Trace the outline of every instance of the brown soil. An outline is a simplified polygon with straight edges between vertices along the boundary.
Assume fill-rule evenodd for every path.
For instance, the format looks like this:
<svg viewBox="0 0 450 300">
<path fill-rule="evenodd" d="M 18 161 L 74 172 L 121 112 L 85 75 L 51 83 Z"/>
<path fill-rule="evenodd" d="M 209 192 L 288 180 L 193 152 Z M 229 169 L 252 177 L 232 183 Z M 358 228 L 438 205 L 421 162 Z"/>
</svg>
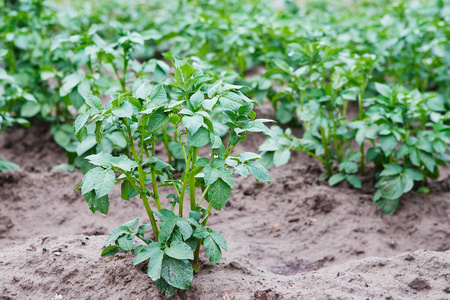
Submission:
<svg viewBox="0 0 450 300">
<path fill-rule="evenodd" d="M 224 235 L 228 243 L 228 250 L 219 264 L 212 266 L 203 255 L 200 274 L 195 276 L 192 289 L 178 293 L 178 299 L 436 299 L 450 299 L 450 198 L 448 177 L 431 185 L 432 193 L 428 196 L 411 193 L 405 196 L 397 213 L 384 216 L 371 200 L 371 189 L 355 190 L 346 186 L 330 187 L 318 177 L 324 171 L 317 162 L 301 153 L 295 153 L 288 165 L 270 171 L 273 181 L 270 185 L 254 182 L 253 178 L 237 178 L 236 186 L 228 205 L 219 213 L 212 213 L 209 225 Z M 55 145 L 47 130 L 41 126 L 28 129 L 14 128 L 5 134 L 0 143 L 0 156 L 21 165 L 21 171 L 0 173 L 0 299 L 160 299 L 157 289 L 141 268 L 132 267 L 132 255 L 121 254 L 113 258 L 101 258 L 100 253 L 107 234 L 115 227 L 138 216 L 142 222 L 148 222 L 142 205 L 137 197 L 129 202 L 121 200 L 118 189 L 114 189 L 111 195 L 110 213 L 106 216 L 98 213 L 92 214 L 78 191 L 72 191 L 82 178 L 81 172 L 51 172 L 52 166 L 66 162 L 65 153 Z M 255 135 L 246 141 L 245 150 L 254 152 L 265 137 Z"/>
</svg>

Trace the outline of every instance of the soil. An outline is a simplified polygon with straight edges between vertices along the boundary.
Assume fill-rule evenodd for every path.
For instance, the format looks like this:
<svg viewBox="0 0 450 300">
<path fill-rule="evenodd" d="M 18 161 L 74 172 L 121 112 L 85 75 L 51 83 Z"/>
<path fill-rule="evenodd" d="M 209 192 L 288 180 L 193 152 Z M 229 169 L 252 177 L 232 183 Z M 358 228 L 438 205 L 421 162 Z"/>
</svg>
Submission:
<svg viewBox="0 0 450 300">
<path fill-rule="evenodd" d="M 370 182 L 361 190 L 352 189 L 346 185 L 331 187 L 319 177 L 324 170 L 315 160 L 301 153 L 295 153 L 288 165 L 270 171 L 272 184 L 256 183 L 253 178 L 236 178 L 236 186 L 228 205 L 220 212 L 211 214 L 209 225 L 224 235 L 228 243 L 228 250 L 219 264 L 211 265 L 204 254 L 201 258 L 201 272 L 195 276 L 191 289 L 179 292 L 175 299 L 445 299 L 450 299 L 450 179 L 445 177 L 430 185 L 430 195 L 421 195 L 413 192 L 403 197 L 398 211 L 392 215 L 383 215 L 372 201 L 373 190 Z M 67 161 L 63 150 L 56 145 L 45 126 L 35 126 L 30 129 L 14 127 L 3 136 L 0 143 L 0 157 L 14 162 L 21 167 L 19 171 L 0 173 L 0 299 L 162 299 L 153 283 L 146 275 L 143 266 L 132 267 L 133 256 L 122 253 L 113 258 L 102 258 L 100 253 L 107 235 L 112 229 L 136 217 L 140 217 L 141 222 L 148 223 L 142 204 L 137 197 L 128 202 L 120 199 L 120 190 L 115 188 L 110 195 L 111 203 L 109 215 L 91 214 L 79 191 L 73 190 L 83 177 L 80 172 L 50 171 L 54 166 Z M 238 150 L 255 151 L 265 137 L 255 134 Z M 272 114 L 264 105 L 260 110 L 260 116 Z"/>
</svg>

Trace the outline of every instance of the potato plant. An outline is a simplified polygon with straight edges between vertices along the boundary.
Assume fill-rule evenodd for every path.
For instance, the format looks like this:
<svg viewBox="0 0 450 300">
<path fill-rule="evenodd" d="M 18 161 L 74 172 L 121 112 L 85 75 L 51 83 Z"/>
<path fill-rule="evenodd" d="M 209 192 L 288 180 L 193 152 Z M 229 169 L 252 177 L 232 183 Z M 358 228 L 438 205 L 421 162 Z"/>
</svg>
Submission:
<svg viewBox="0 0 450 300">
<path fill-rule="evenodd" d="M 177 289 L 189 289 L 195 271 L 199 272 L 197 263 L 202 245 L 211 263 L 217 263 L 222 258 L 222 251 L 227 249 L 226 241 L 221 234 L 206 226 L 212 209 L 221 210 L 228 200 L 234 187 L 234 173 L 247 177 L 251 173 L 256 180 L 270 182 L 269 174 L 258 161 L 259 155 L 247 152 L 235 154 L 233 151 L 237 144 L 244 141 L 248 132 L 261 132 L 274 135 L 263 123 L 269 120 L 255 119 L 254 102 L 246 97 L 238 90 L 242 87 L 225 84 L 220 81 L 211 83 L 209 78 L 199 69 L 183 61 L 175 60 L 174 81 L 169 84 L 174 91 L 169 99 L 165 84 L 151 85 L 145 81 L 133 92 L 117 93 L 103 106 L 99 98 L 93 95 L 85 97 L 86 104 L 89 108 L 87 112 L 79 115 L 74 124 L 74 133 L 80 141 L 87 137 L 89 124 L 95 124 L 96 143 L 101 143 L 105 130 L 112 127 L 120 131 L 126 141 L 129 155 L 114 156 L 103 152 L 85 157 L 95 167 L 86 173 L 78 187 L 92 211 L 107 214 L 109 206 L 109 193 L 116 184 L 121 185 L 121 199 L 128 200 L 137 196 L 141 199 L 151 223 L 139 225 L 139 220 L 135 219 L 116 228 L 108 237 L 102 255 L 113 255 L 119 251 L 129 252 L 135 255 L 134 266 L 143 262 L 148 262 L 148 274 L 155 282 L 157 287 L 167 296 L 174 295 Z M 159 157 L 155 155 L 158 138 L 158 131 L 163 127 L 175 129 L 169 139 L 177 143 L 184 159 L 186 168 L 180 177 L 172 166 L 167 161 L 167 157 Z M 218 136 L 212 117 L 212 111 L 221 111 L 228 128 L 226 140 Z M 170 188 L 174 191 L 163 199 L 161 187 Z M 168 178 L 158 184 L 158 178 Z"/>
</svg>

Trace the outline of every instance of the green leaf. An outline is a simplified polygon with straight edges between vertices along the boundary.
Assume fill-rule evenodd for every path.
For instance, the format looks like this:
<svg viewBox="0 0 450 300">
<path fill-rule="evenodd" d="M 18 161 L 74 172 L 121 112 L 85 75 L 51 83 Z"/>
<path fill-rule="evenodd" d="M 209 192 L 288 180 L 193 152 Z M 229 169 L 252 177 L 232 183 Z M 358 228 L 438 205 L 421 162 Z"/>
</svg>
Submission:
<svg viewBox="0 0 450 300">
<path fill-rule="evenodd" d="M 291 155 L 291 151 L 287 148 L 284 149 L 275 151 L 273 159 L 274 163 L 276 167 L 279 167 L 288 163 L 290 159 Z"/>
<path fill-rule="evenodd" d="M 431 110 L 439 112 L 446 112 L 445 103 L 444 99 L 441 97 L 435 97 L 428 99 L 426 102 L 427 105 Z"/>
<path fill-rule="evenodd" d="M 403 173 L 403 169 L 400 165 L 396 164 L 386 164 L 384 165 L 384 169 L 380 174 L 380 176 L 390 176 L 399 174 Z"/>
<path fill-rule="evenodd" d="M 131 197 L 129 196 L 130 192 L 131 189 L 135 190 L 134 189 L 131 184 L 128 180 L 124 180 L 121 185 L 121 198 L 124 200 L 130 200 Z"/>
<path fill-rule="evenodd" d="M 184 240 L 186 240 L 190 238 L 192 236 L 193 232 L 192 226 L 186 220 L 182 219 L 178 219 L 177 223 L 176 227 L 177 226 L 180 231 L 180 232 L 182 235 Z"/>
<path fill-rule="evenodd" d="M 38 103 L 32 102 L 27 102 L 23 104 L 20 109 L 20 115 L 25 118 L 30 118 L 38 114 L 41 108 L 41 107 Z"/>
<path fill-rule="evenodd" d="M 120 246 L 118 245 L 109 245 L 102 250 L 101 255 L 102 256 L 113 256 L 120 251 Z"/>
<path fill-rule="evenodd" d="M 178 219 L 178 217 L 176 216 L 163 221 L 160 226 L 159 241 L 162 243 L 166 243 L 167 241 L 170 237 L 177 223 Z"/>
<path fill-rule="evenodd" d="M 430 192 L 429 188 L 425 187 L 420 187 L 417 191 L 417 193 L 422 194 L 428 194 Z"/>
<path fill-rule="evenodd" d="M 111 165 L 114 167 L 116 167 L 126 172 L 129 172 L 133 170 L 138 167 L 138 164 L 134 161 L 130 159 L 126 156 L 125 155 L 121 155 L 118 157 L 111 157 Z"/>
<path fill-rule="evenodd" d="M 356 188 L 360 189 L 362 186 L 361 180 L 355 175 L 348 175 L 347 177 L 346 175 L 346 180 L 355 188 Z"/>
<path fill-rule="evenodd" d="M 355 140 L 359 146 L 361 146 L 365 139 L 366 132 L 366 128 L 364 127 L 358 130 L 356 135 Z"/>
<path fill-rule="evenodd" d="M 98 121 L 96 122 L 95 133 L 95 139 L 98 144 L 101 144 L 103 137 L 103 126 L 102 121 Z"/>
<path fill-rule="evenodd" d="M 150 85 L 148 82 L 144 82 L 138 87 L 135 93 L 135 95 L 136 97 L 141 99 L 146 100 L 147 98 L 150 94 L 151 90 L 152 90 Z"/>
<path fill-rule="evenodd" d="M 254 176 L 256 180 L 261 181 L 270 182 L 271 180 L 269 173 L 267 171 L 262 165 L 255 161 L 249 161 L 247 164 L 248 171 Z"/>
<path fill-rule="evenodd" d="M 242 152 L 242 153 L 238 155 L 238 157 L 239 161 L 243 163 L 251 160 L 255 160 L 260 158 L 260 155 L 256 154 L 257 153 L 247 152 Z M 271 139 L 269 139 L 269 141 L 274 141 Z"/>
<path fill-rule="evenodd" d="M 151 113 L 149 117 L 148 129 L 151 133 L 157 130 L 167 123 L 169 119 L 169 115 L 165 112 L 163 108 L 159 108 Z"/>
<path fill-rule="evenodd" d="M 341 173 L 338 173 L 331 176 L 328 181 L 329 185 L 332 186 L 337 184 L 345 179 L 346 177 L 345 175 Z"/>
<path fill-rule="evenodd" d="M 378 83 L 376 81 L 375 86 L 375 88 L 379 94 L 380 94 L 388 98 L 390 98 L 392 92 L 390 87 L 384 84 Z"/>
<path fill-rule="evenodd" d="M 116 240 L 123 251 L 128 252 L 132 250 L 133 248 L 133 236 L 135 235 L 129 234 L 125 234 L 123 235 Z"/>
<path fill-rule="evenodd" d="M 84 158 L 87 160 L 92 164 L 98 166 L 100 166 L 104 168 L 110 168 L 111 166 L 111 162 L 113 158 L 111 154 L 104 153 L 103 151 L 97 154 L 91 155 L 90 155 Z"/>
<path fill-rule="evenodd" d="M 139 223 L 139 218 L 135 218 L 135 219 L 129 221 L 123 224 L 123 226 L 125 226 L 129 228 L 133 231 L 138 227 Z"/>
<path fill-rule="evenodd" d="M 158 289 L 166 298 L 167 299 L 171 299 L 177 292 L 177 288 L 174 287 L 168 284 L 163 278 L 160 278 L 155 281 L 155 284 Z"/>
<path fill-rule="evenodd" d="M 121 225 L 121 226 L 115 228 L 108 236 L 105 242 L 105 244 L 113 243 L 114 242 L 122 235 L 129 232 L 129 228 L 126 226 Z"/>
<path fill-rule="evenodd" d="M 77 156 L 81 157 L 82 155 L 94 147 L 97 143 L 95 139 L 95 136 L 91 135 L 92 136 L 88 136 L 77 146 L 76 150 Z"/>
<path fill-rule="evenodd" d="M 208 199 L 216 210 L 221 210 L 221 209 L 226 203 L 231 195 L 231 190 L 230 186 L 221 179 L 217 179 L 211 186 L 207 193 Z"/>
<path fill-rule="evenodd" d="M 94 213 L 97 211 L 99 211 L 104 214 L 106 215 L 108 213 L 109 207 L 109 199 L 108 195 L 107 195 L 100 197 L 96 196 L 94 191 L 93 193 L 93 191 L 84 195 L 83 195 L 85 199 L 88 204 L 90 210 Z"/>
<path fill-rule="evenodd" d="M 144 236 L 146 232 L 151 226 L 150 224 L 143 224 L 139 226 L 137 231 L 137 235 L 142 237 Z"/>
<path fill-rule="evenodd" d="M 177 288 L 182 289 L 189 289 L 192 282 L 193 276 L 193 269 L 191 265 L 188 260 L 179 260 L 172 258 L 168 256 L 164 256 L 162 263 L 161 276 L 168 284 Z"/>
<path fill-rule="evenodd" d="M 73 126 L 74 133 L 77 134 L 85 125 L 89 119 L 89 114 L 85 113 L 86 114 L 80 114 L 76 119 Z"/>
<path fill-rule="evenodd" d="M 158 84 L 160 85 L 155 86 L 151 92 L 150 95 L 150 99 L 158 105 L 162 105 L 168 100 L 166 92 L 164 87 L 162 84 Z"/>
<path fill-rule="evenodd" d="M 84 195 L 93 190 L 95 190 L 96 196 L 99 198 L 108 194 L 112 189 L 115 183 L 115 176 L 114 172 L 110 169 L 104 169 L 100 167 L 97 167 L 92 169 L 87 173 L 83 179 L 82 190 L 82 194 Z"/>
<path fill-rule="evenodd" d="M 51 169 L 51 172 L 60 171 L 65 171 L 74 172 L 76 169 L 74 165 L 66 164 L 59 164 L 55 166 Z"/>
<path fill-rule="evenodd" d="M 198 148 L 203 146 L 210 142 L 210 136 L 209 132 L 206 128 L 202 127 L 198 129 L 195 134 L 189 134 L 188 137 L 187 141 L 188 143 L 188 147 L 194 147 Z"/>
<path fill-rule="evenodd" d="M 383 198 L 390 199 L 398 199 L 402 196 L 404 188 L 403 182 L 402 180 L 402 176 L 386 176 L 381 178 L 377 185 L 380 188 L 381 192 Z"/>
<path fill-rule="evenodd" d="M 67 76 L 65 76 L 62 82 L 62 85 L 59 93 L 61 97 L 62 97 L 70 93 L 75 86 L 79 84 L 82 80 L 81 74 L 77 73 L 74 73 Z"/>
<path fill-rule="evenodd" d="M 439 139 L 437 139 L 433 141 L 433 148 L 437 153 L 441 154 L 446 152 L 447 148 L 447 146 L 445 142 Z"/>
<path fill-rule="evenodd" d="M 436 165 L 436 160 L 433 156 L 422 151 L 419 151 L 419 157 L 427 169 L 429 171 L 433 173 Z"/>
<path fill-rule="evenodd" d="M 225 238 L 219 233 L 215 231 L 212 231 L 210 234 L 211 237 L 217 245 L 221 247 L 222 249 L 227 250 L 227 244 Z"/>
<path fill-rule="evenodd" d="M 227 92 L 221 97 L 219 99 L 220 104 L 226 109 L 230 110 L 236 113 L 239 109 L 241 107 L 247 103 L 246 101 L 242 99 L 242 97 L 237 94 L 233 92 Z"/>
<path fill-rule="evenodd" d="M 397 140 L 394 134 L 389 134 L 380 137 L 380 145 L 382 149 L 386 156 L 389 156 L 392 151 L 396 148 L 397 144 Z"/>
<path fill-rule="evenodd" d="M 147 273 L 149 277 L 156 281 L 157 280 L 161 278 L 162 265 L 164 256 L 164 252 L 163 250 L 159 250 L 154 253 L 150 259 L 148 266 L 148 270 Z"/>
<path fill-rule="evenodd" d="M 194 109 L 196 109 L 200 108 L 203 103 L 205 98 L 203 93 L 199 90 L 197 92 L 193 94 L 190 98 L 190 102 Z"/>
<path fill-rule="evenodd" d="M 162 245 L 161 244 L 160 242 L 155 242 L 148 245 L 141 249 L 141 250 L 136 256 L 133 263 L 133 266 L 135 266 L 149 259 L 159 251 L 161 251 L 160 249 Z"/>
<path fill-rule="evenodd" d="M 14 163 L 0 158 L 0 172 L 6 171 L 8 170 L 10 171 L 19 170 L 19 166 L 18 165 Z"/>
<path fill-rule="evenodd" d="M 192 115 L 194 116 L 185 116 L 182 118 L 182 122 L 183 124 L 188 130 L 191 135 L 195 134 L 198 130 L 204 123 L 204 121 L 202 116 L 197 114 Z"/>
<path fill-rule="evenodd" d="M 390 199 L 382 198 L 377 201 L 376 202 L 377 206 L 379 206 L 385 214 L 390 214 L 394 213 L 397 209 L 399 205 L 399 199 Z"/>
<path fill-rule="evenodd" d="M 190 246 L 184 242 L 179 241 L 175 241 L 170 244 L 170 247 L 166 248 L 165 250 L 165 254 L 171 257 L 179 260 L 188 259 L 193 260 L 194 256 L 192 250 Z"/>
<path fill-rule="evenodd" d="M 112 114 L 120 118 L 131 118 L 133 115 L 133 108 L 131 104 L 129 102 L 125 101 L 120 105 L 120 107 L 113 110 L 112 109 Z"/>
<path fill-rule="evenodd" d="M 209 258 L 210 262 L 214 264 L 218 263 L 221 259 L 222 258 L 222 254 L 220 249 L 219 247 L 210 236 L 203 240 L 203 244 L 205 247 L 205 252 L 206 254 Z"/>
<path fill-rule="evenodd" d="M 90 95 L 85 97 L 84 96 L 86 104 L 91 108 L 97 113 L 101 111 L 103 108 L 101 101 L 98 97 L 93 95 Z"/>
</svg>

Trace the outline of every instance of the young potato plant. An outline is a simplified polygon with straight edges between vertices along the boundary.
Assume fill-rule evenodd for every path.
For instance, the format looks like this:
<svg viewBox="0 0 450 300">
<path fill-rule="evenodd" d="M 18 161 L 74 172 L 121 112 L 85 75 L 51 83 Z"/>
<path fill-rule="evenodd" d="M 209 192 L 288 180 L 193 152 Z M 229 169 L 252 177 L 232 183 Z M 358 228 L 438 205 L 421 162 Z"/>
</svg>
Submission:
<svg viewBox="0 0 450 300">
<path fill-rule="evenodd" d="M 433 93 L 423 94 L 416 90 L 412 91 L 402 88 L 391 89 L 388 85 L 377 84 L 376 89 L 380 94 L 377 98 L 367 99 L 367 109 L 366 114 L 367 118 L 365 124 L 355 124 L 360 134 L 374 146 L 367 150 L 367 161 L 372 161 L 374 165 L 382 170 L 379 174 L 379 179 L 376 186 L 378 188 L 373 200 L 382 208 L 385 213 L 392 213 L 398 208 L 400 195 L 412 190 L 416 181 L 421 182 L 418 192 L 429 192 L 425 185 L 427 178 L 434 180 L 440 176 L 438 166 L 445 166 L 450 160 L 450 156 L 446 153 L 450 145 L 449 133 L 450 127 L 446 123 L 450 117 L 447 106 L 442 96 Z M 372 134 L 366 134 L 368 126 L 372 130 Z"/>
<path fill-rule="evenodd" d="M 277 73 L 283 74 L 283 78 L 288 80 L 288 88 L 280 91 L 272 99 L 276 109 L 277 118 L 281 118 L 282 123 L 291 121 L 295 112 L 305 132 L 301 140 L 295 145 L 295 149 L 304 152 L 319 159 L 323 164 L 327 172 L 327 178 L 334 175 L 333 165 L 335 161 L 348 175 L 359 171 L 353 167 L 355 162 L 361 158 L 361 173 L 364 174 L 364 144 L 360 145 L 360 155 L 356 156 L 347 150 L 351 149 L 351 141 L 354 137 L 355 131 L 348 127 L 347 117 L 349 101 L 358 101 L 360 111 L 358 119 L 363 118 L 363 98 L 375 60 L 374 56 L 367 55 L 359 56 L 341 52 L 336 48 L 318 43 L 311 43 L 298 49 L 292 56 L 296 56 L 299 64 L 308 64 L 297 69 L 292 68 L 285 61 L 275 61 L 276 67 L 266 72 L 267 77 Z M 353 185 L 357 187 L 361 185 L 354 175 L 344 176 Z"/>
<path fill-rule="evenodd" d="M 269 120 L 255 119 L 254 102 L 246 97 L 239 91 L 240 87 L 217 82 L 211 84 L 209 77 L 203 75 L 202 71 L 183 61 L 175 60 L 174 81 L 169 85 L 178 93 L 172 93 L 170 99 L 163 84 L 151 85 L 145 82 L 133 93 L 115 94 L 104 107 L 97 96 L 84 97 L 89 110 L 78 116 L 74 124 L 74 133 L 81 141 L 86 137 L 89 124 L 94 124 L 97 143 L 101 142 L 105 130 L 112 127 L 120 131 L 127 142 L 129 155 L 114 156 L 103 152 L 85 157 L 95 168 L 87 172 L 78 187 L 93 212 L 98 211 L 107 215 L 109 206 L 109 194 L 115 184 L 121 184 L 121 196 L 125 201 L 139 195 L 151 223 L 139 225 L 139 220 L 135 219 L 116 228 L 107 238 L 106 244 L 111 244 L 103 250 L 102 255 L 113 255 L 121 250 L 135 255 L 134 265 L 148 261 L 148 274 L 155 282 L 157 287 L 167 296 L 175 295 L 177 289 L 189 289 L 195 271 L 199 272 L 197 264 L 201 245 L 212 263 L 217 263 L 222 258 L 222 251 L 227 249 L 226 241 L 221 234 L 206 226 L 212 209 L 221 210 L 228 200 L 234 187 L 234 173 L 247 177 L 251 173 L 256 180 L 270 182 L 269 174 L 258 161 L 259 155 L 247 152 L 234 155 L 233 151 L 237 144 L 244 141 L 248 132 L 261 132 L 274 135 L 263 123 Z M 174 128 L 171 140 L 177 142 L 187 166 L 181 176 L 174 173 L 174 168 L 162 158 L 155 155 L 158 140 L 158 130 L 165 126 Z M 218 135 L 211 114 L 218 110 L 222 111 L 228 129 L 226 142 Z M 174 191 L 164 201 L 161 188 L 170 188 Z M 169 178 L 158 184 L 157 176 Z M 151 234 L 146 233 L 151 227 Z M 135 243 L 136 237 L 141 242 Z"/>
</svg>

